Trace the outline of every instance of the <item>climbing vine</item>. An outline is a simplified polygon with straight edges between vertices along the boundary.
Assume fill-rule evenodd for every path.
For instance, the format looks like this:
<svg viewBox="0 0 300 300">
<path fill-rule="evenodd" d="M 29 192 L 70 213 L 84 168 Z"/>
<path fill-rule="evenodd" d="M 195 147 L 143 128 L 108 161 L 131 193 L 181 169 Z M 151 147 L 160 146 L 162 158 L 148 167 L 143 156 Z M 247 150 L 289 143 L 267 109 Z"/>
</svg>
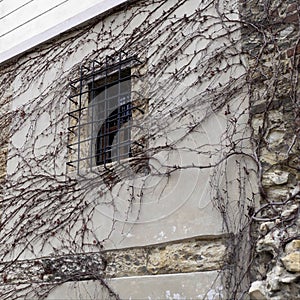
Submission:
<svg viewBox="0 0 300 300">
<path fill-rule="evenodd" d="M 274 259 L 282 254 L 274 253 L 295 238 L 299 219 L 299 191 L 297 187 L 299 160 L 298 136 L 299 132 L 299 8 L 296 1 L 187 1 L 140 0 L 130 1 L 106 16 L 102 16 L 4 64 L 0 70 L 1 126 L 1 158 L 6 166 L 6 175 L 1 177 L 1 205 L 0 246 L 3 299 L 15 299 L 25 297 L 45 298 L 53 286 L 71 280 L 98 279 L 112 298 L 118 298 L 105 279 L 105 263 L 98 265 L 94 263 L 99 257 L 91 257 L 86 261 L 79 256 L 83 253 L 101 253 L 115 239 L 122 243 L 135 225 L 163 219 L 181 208 L 191 193 L 197 193 L 200 208 L 212 203 L 220 215 L 224 233 L 228 233 L 227 257 L 221 273 L 224 288 L 231 299 L 243 299 L 255 277 L 265 281 L 267 270 L 261 271 L 257 266 L 263 255 L 255 253 L 256 245 L 271 232 L 284 231 L 275 249 L 271 250 Z M 86 169 L 67 168 L 66 163 L 73 155 L 68 149 L 71 137 L 67 129 L 70 125 L 69 111 L 72 105 L 68 97 L 72 94 L 70 83 L 81 77 L 83 68 L 88 75 L 94 59 L 103 64 L 106 57 L 122 51 L 139 58 L 142 64 L 136 70 L 136 87 L 146 106 L 144 115 L 137 120 L 138 136 L 143 139 L 145 147 L 130 159 L 105 168 L 100 166 Z M 51 277 L 59 267 L 52 262 L 37 263 L 39 276 L 33 278 L 18 265 L 18 260 L 35 259 L 46 255 L 55 257 L 76 256 L 77 263 L 85 268 L 84 272 L 73 269 Z M 165 211 L 149 209 L 170 198 L 178 186 L 182 187 L 182 179 L 190 178 L 191 184 L 185 183 L 188 190 Z M 207 181 L 208 196 L 197 188 L 203 178 Z M 265 226 L 256 234 L 261 223 Z M 16 266 L 23 270 L 19 275 Z"/>
</svg>

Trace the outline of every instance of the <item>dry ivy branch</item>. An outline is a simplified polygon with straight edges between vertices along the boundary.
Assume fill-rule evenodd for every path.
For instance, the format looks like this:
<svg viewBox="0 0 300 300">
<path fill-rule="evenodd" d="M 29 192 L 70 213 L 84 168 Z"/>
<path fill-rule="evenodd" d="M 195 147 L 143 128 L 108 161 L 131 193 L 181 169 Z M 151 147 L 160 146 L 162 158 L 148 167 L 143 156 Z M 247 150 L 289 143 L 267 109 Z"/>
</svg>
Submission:
<svg viewBox="0 0 300 300">
<path fill-rule="evenodd" d="M 278 164 L 287 168 L 295 168 L 298 153 L 299 99 L 299 27 L 289 33 L 286 21 L 273 13 L 285 9 L 287 1 L 208 1 L 187 1 L 140 0 L 126 4 L 123 9 L 67 33 L 8 64 L 0 69 L 1 127 L 1 150 L 9 147 L 7 176 L 2 181 L 0 240 L 0 258 L 8 263 L 1 264 L 2 283 L 10 282 L 7 273 L 24 255 L 38 257 L 47 248 L 55 256 L 93 251 L 100 252 L 113 233 L 119 220 L 139 222 L 149 178 L 147 175 L 138 188 L 134 186 L 127 187 L 125 181 L 135 175 L 133 170 L 145 157 L 149 158 L 150 176 L 162 184 L 162 196 L 173 174 L 195 170 L 210 169 L 211 200 L 220 213 L 224 226 L 224 231 L 232 234 L 228 242 L 228 258 L 223 271 L 225 288 L 232 299 L 243 298 L 249 287 L 249 270 L 253 263 L 254 238 L 249 231 L 254 222 L 279 220 L 292 227 L 298 219 L 296 214 L 281 218 L 282 208 L 299 200 L 299 191 L 287 196 L 293 183 L 289 181 L 284 201 L 274 201 L 264 182 L 264 175 L 275 166 L 262 161 L 263 151 L 276 152 L 281 150 L 270 144 L 270 132 L 284 122 L 288 135 L 285 157 L 280 156 Z M 70 88 L 69 82 L 79 77 L 82 66 L 89 68 L 93 59 L 103 61 L 106 55 L 117 52 L 121 49 L 130 54 L 142 58 L 146 71 L 140 74 L 144 97 L 150 99 L 148 111 L 141 124 L 148 143 L 143 152 L 132 159 L 131 166 L 120 164 L 111 169 L 99 169 L 93 173 L 87 173 L 76 176 L 61 163 L 69 159 L 67 148 L 69 136 L 67 132 Z M 26 285 L 2 288 L 2 299 L 14 299 L 27 295 L 43 299 L 55 284 L 79 278 L 98 279 L 110 290 L 100 271 L 93 266 L 84 274 L 68 273 L 66 277 L 46 281 L 43 274 Z M 101 240 L 95 235 L 93 221 L 99 204 L 111 208 L 112 223 Z M 204 132 L 203 125 L 211 119 L 220 120 L 221 137 L 216 140 L 210 132 L 206 133 L 205 142 L 191 141 Z M 288 98 L 289 119 L 279 120 L 274 114 L 281 101 Z M 179 152 L 204 158 L 210 163 L 174 161 Z M 125 213 L 121 213 L 115 198 L 128 189 Z M 287 46 L 281 35 L 285 29 L 288 38 L 296 43 L 287 55 Z M 261 208 L 254 206 L 259 194 L 266 203 Z M 188 2 L 195 4 L 192 12 L 183 13 Z M 249 130 L 250 123 L 255 130 Z"/>
</svg>

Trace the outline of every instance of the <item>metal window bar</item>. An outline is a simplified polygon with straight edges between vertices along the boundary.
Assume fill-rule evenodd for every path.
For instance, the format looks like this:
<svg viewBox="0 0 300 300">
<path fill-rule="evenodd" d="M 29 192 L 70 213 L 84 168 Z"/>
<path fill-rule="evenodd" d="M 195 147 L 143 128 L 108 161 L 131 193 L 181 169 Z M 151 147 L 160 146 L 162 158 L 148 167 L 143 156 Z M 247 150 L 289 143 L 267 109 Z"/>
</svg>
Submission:
<svg viewBox="0 0 300 300">
<path fill-rule="evenodd" d="M 94 60 L 92 63 L 92 71 L 93 69 L 92 75 L 91 92 L 92 98 L 94 98 L 95 90 L 95 85 L 94 87 L 95 79 L 95 74 L 94 69 L 95 71 L 95 66 L 96 62 Z M 92 138 L 91 142 L 93 139 L 93 127 L 94 113 L 94 108 L 89 106 L 92 113 L 92 122 L 88 122 L 90 123 L 90 126 L 89 126 L 92 137 Z M 90 170 L 92 170 L 93 164 L 93 157 L 94 156 L 90 155 Z M 94 143 L 90 142 L 90 153 L 92 153 L 93 149 L 93 144 Z"/>
<path fill-rule="evenodd" d="M 97 147 L 99 148 L 99 143 L 102 143 L 103 145 L 98 149 L 96 154 L 100 151 L 100 155 L 105 157 L 100 161 L 98 160 L 97 164 L 105 164 L 110 161 L 115 157 L 119 162 L 120 154 L 120 131 L 124 131 L 125 129 L 120 130 L 124 123 L 129 121 L 131 117 L 131 108 L 129 109 L 126 108 L 127 105 L 123 104 L 124 99 L 127 99 L 126 102 L 130 103 L 130 90 L 126 90 L 123 94 L 121 91 L 121 85 L 124 80 L 121 72 L 119 69 L 118 74 L 118 79 L 115 88 L 117 88 L 116 95 L 114 92 L 112 96 L 114 101 L 116 101 L 114 109 L 112 113 L 108 107 L 110 107 L 109 99 L 110 97 L 106 94 L 104 101 L 105 101 L 105 119 L 104 128 L 102 127 L 97 137 Z M 115 87 L 110 81 L 107 86 Z M 116 155 L 114 157 L 112 154 L 113 149 L 116 151 Z M 116 143 L 117 144 L 113 145 L 113 139 L 117 139 Z M 108 93 L 108 89 L 105 88 L 105 92 Z"/>
<path fill-rule="evenodd" d="M 71 158 L 67 163 L 67 165 L 77 169 L 79 175 L 82 162 L 88 162 L 91 171 L 93 166 L 98 165 L 104 165 L 105 169 L 107 164 L 113 161 L 120 162 L 120 160 L 131 155 L 130 125 L 125 123 L 130 121 L 132 109 L 137 109 L 144 113 L 139 107 L 134 107 L 131 101 L 131 86 L 129 91 L 122 92 L 122 82 L 129 80 L 131 85 L 131 78 L 134 76 L 130 73 L 124 76 L 123 71 L 141 63 L 136 56 L 129 57 L 125 52 L 121 51 L 116 56 L 106 56 L 104 64 L 93 59 L 91 69 L 81 65 L 79 78 L 70 82 L 70 86 L 75 92 L 79 87 L 79 92 L 71 94 L 68 98 L 76 108 L 68 113 L 70 119 L 74 119 L 75 125 L 69 122 L 68 130 L 70 135 L 73 135 L 73 140 L 69 139 L 68 147 Z M 98 141 L 98 134 L 95 136 L 95 124 L 102 122 L 103 120 L 104 130 L 100 135 L 104 142 L 102 149 L 103 160 L 97 162 L 97 148 L 93 152 L 93 148 Z M 95 99 L 98 89 L 104 89 L 104 118 L 96 117 L 95 113 L 98 103 L 92 103 L 91 100 Z M 117 85 L 117 112 L 116 120 L 109 120 L 110 114 L 109 106 L 112 99 L 116 97 L 115 95 L 109 97 L 109 87 Z M 85 143 L 89 143 L 89 152 L 84 155 L 81 152 Z M 83 99 L 87 93 L 90 98 L 89 103 L 85 106 Z M 89 128 L 89 136 L 81 136 L 85 128 Z M 117 140 L 116 145 L 112 145 L 111 140 L 116 134 Z M 85 120 L 81 118 L 85 113 L 92 120 Z M 117 128 L 111 128 L 110 124 L 117 121 Z M 101 86 L 97 86 L 97 82 L 100 78 L 104 82 Z M 118 74 L 115 80 L 109 77 L 113 74 Z M 124 135 L 124 140 L 120 139 L 120 133 Z M 127 151 L 121 151 L 121 147 L 126 147 Z M 88 90 L 84 91 L 84 87 L 89 86 Z M 116 150 L 116 154 L 113 154 L 112 150 Z M 76 153 L 76 159 L 74 159 L 74 153 Z M 89 111 L 91 112 L 91 117 Z"/>
</svg>

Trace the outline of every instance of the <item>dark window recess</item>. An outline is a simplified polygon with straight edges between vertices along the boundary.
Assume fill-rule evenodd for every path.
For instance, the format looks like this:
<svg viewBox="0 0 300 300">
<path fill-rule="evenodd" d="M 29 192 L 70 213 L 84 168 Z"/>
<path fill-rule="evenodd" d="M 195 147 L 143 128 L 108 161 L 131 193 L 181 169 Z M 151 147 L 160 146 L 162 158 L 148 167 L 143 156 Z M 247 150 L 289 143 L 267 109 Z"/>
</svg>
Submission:
<svg viewBox="0 0 300 300">
<path fill-rule="evenodd" d="M 130 138 L 132 115 L 131 90 L 131 74 L 130 69 L 125 69 L 117 73 L 95 83 L 95 85 L 91 93 L 91 99 L 95 102 L 93 106 L 99 106 L 105 108 L 104 115 L 105 113 L 104 121 L 99 129 L 97 133 L 97 138 L 95 148 L 96 165 L 104 164 L 126 158 L 131 157 L 131 142 Z"/>
<path fill-rule="evenodd" d="M 139 107 L 135 107 L 132 95 L 132 67 L 140 63 L 136 57 L 128 57 L 125 53 L 121 52 L 114 56 L 107 56 L 104 64 L 93 60 L 91 68 L 81 67 L 81 75 L 79 79 L 71 82 L 73 92 L 69 98 L 71 100 L 73 109 L 69 114 L 70 118 L 69 127 L 70 135 L 68 148 L 70 149 L 70 160 L 67 165 L 77 168 L 78 172 L 82 168 L 91 167 L 119 161 L 133 156 L 131 147 L 132 143 L 131 138 L 133 115 L 132 113 L 134 109 L 141 110 Z"/>
</svg>

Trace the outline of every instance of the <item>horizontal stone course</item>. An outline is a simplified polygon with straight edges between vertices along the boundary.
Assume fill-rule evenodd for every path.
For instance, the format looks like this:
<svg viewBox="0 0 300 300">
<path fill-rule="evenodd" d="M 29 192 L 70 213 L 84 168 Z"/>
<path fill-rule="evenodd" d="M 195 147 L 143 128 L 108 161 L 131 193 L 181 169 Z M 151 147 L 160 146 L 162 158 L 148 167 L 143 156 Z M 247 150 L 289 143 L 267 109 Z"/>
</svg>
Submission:
<svg viewBox="0 0 300 300">
<path fill-rule="evenodd" d="M 97 253 L 77 255 L 69 255 L 57 257 L 49 257 L 32 260 L 28 260 L 5 263 L 0 265 L 1 275 L 0 280 L 0 284 L 17 284 L 33 282 L 44 282 L 74 280 L 83 279 L 87 279 L 103 272 L 105 265 L 102 254 Z"/>
<path fill-rule="evenodd" d="M 211 239 L 212 240 L 195 239 L 184 241 L 141 248 L 135 248 L 113 251 L 108 251 L 104 253 L 107 263 L 105 274 L 108 277 L 113 277 L 139 275 L 144 275 L 167 274 L 216 270 L 220 269 L 223 264 L 226 253 L 225 240 L 221 238 Z"/>
<path fill-rule="evenodd" d="M 193 239 L 143 247 L 139 247 L 124 249 L 103 251 L 102 253 L 92 253 L 47 257 L 31 260 L 17 261 L 0 265 L 1 275 L 0 284 L 17 284 L 33 282 L 35 283 L 50 282 L 58 282 L 105 278 L 149 275 L 182 273 L 217 270 L 221 269 L 226 257 L 225 237 L 215 237 L 211 239 L 194 238 Z"/>
</svg>

